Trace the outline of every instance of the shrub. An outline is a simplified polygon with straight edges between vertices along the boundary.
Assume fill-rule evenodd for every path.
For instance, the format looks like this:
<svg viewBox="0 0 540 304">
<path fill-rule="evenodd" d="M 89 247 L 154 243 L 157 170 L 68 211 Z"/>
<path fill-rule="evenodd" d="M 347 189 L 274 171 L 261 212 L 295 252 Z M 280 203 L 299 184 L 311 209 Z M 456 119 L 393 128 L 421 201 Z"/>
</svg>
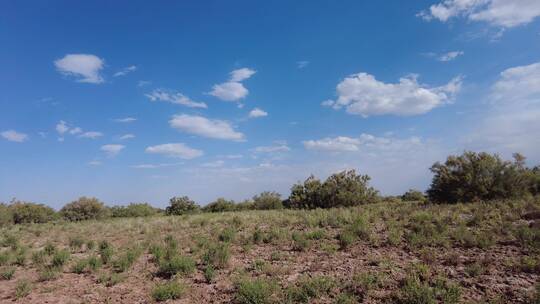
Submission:
<svg viewBox="0 0 540 304">
<path fill-rule="evenodd" d="M 104 204 L 97 199 L 93 198 L 82 197 L 66 205 L 60 210 L 60 213 L 64 219 L 71 221 L 78 221 L 94 219 L 100 219 L 105 217 L 108 215 L 108 211 Z"/>
<path fill-rule="evenodd" d="M 70 253 L 66 250 L 61 250 L 59 251 L 58 251 L 53 255 L 51 263 L 54 267 L 60 267 L 64 265 L 68 261 L 70 257 Z"/>
<path fill-rule="evenodd" d="M 127 250 L 124 254 L 117 258 L 113 263 L 113 267 L 116 272 L 124 272 L 128 270 L 134 263 L 139 256 L 141 251 L 137 248 L 132 248 Z"/>
<path fill-rule="evenodd" d="M 13 216 L 11 212 L 11 210 L 8 205 L 4 204 L 5 203 L 0 203 L 0 227 L 7 226 L 13 224 Z"/>
<path fill-rule="evenodd" d="M 99 254 L 104 265 L 110 263 L 111 260 L 114 252 L 114 250 L 111 244 L 104 240 L 100 242 L 99 249 Z"/>
<path fill-rule="evenodd" d="M 126 206 L 114 206 L 110 208 L 111 216 L 114 217 L 144 217 L 156 215 L 159 211 L 159 209 L 153 207 L 147 203 L 132 203 Z"/>
<path fill-rule="evenodd" d="M 158 272 L 161 276 L 167 277 L 171 277 L 179 273 L 183 275 L 189 275 L 195 271 L 195 261 L 191 258 L 187 256 L 175 256 L 170 259 L 163 261 L 160 264 Z"/>
<path fill-rule="evenodd" d="M 229 247 L 227 243 L 220 243 L 218 244 L 210 244 L 203 255 L 202 260 L 205 265 L 211 265 L 218 269 L 225 268 L 228 264 L 230 257 L 230 252 Z"/>
<path fill-rule="evenodd" d="M 296 285 L 288 287 L 286 296 L 289 303 L 308 303 L 310 299 L 317 298 L 328 294 L 335 285 L 335 282 L 331 279 L 327 277 L 321 276 L 318 276 L 310 278 L 308 277 L 303 277 L 297 281 Z"/>
<path fill-rule="evenodd" d="M 461 156 L 449 156 L 444 164 L 437 162 L 430 168 L 434 175 L 430 188 L 427 192 L 430 200 L 436 203 L 451 203 L 481 201 L 521 197 L 528 193 L 530 185 L 530 179 L 528 174 L 528 170 L 524 167 L 524 158 L 518 154 L 514 154 L 514 162 L 504 161 L 497 155 L 492 155 L 484 152 L 478 153 L 466 151 Z"/>
<path fill-rule="evenodd" d="M 349 230 L 345 230 L 338 235 L 339 245 L 340 245 L 340 249 L 344 250 L 350 246 L 355 240 L 356 239 L 356 235 L 352 232 Z"/>
<path fill-rule="evenodd" d="M 171 198 L 169 204 L 171 205 L 167 207 L 165 211 L 167 215 L 181 215 L 185 214 L 196 213 L 201 208 L 192 200 L 188 198 L 190 197 L 184 196 L 182 197 L 175 197 Z"/>
<path fill-rule="evenodd" d="M 235 284 L 237 289 L 235 298 L 237 303 L 242 304 L 264 304 L 277 303 L 276 299 L 273 296 L 277 289 L 277 285 L 273 282 L 265 279 L 258 278 L 256 279 L 242 279 Z"/>
<path fill-rule="evenodd" d="M 83 238 L 76 236 L 78 237 L 71 237 L 69 240 L 69 246 L 71 249 L 71 250 L 75 252 L 76 251 L 81 250 L 85 242 Z"/>
<path fill-rule="evenodd" d="M 15 292 L 15 297 L 18 299 L 25 297 L 30 293 L 32 289 L 32 285 L 28 281 L 24 280 L 21 280 L 17 282 Z"/>
<path fill-rule="evenodd" d="M 38 274 L 38 281 L 40 281 L 40 282 L 53 280 L 59 277 L 59 272 L 58 268 L 54 267 L 45 267 L 41 269 Z"/>
<path fill-rule="evenodd" d="M 125 277 L 123 275 L 116 273 L 109 273 L 111 274 L 105 273 L 101 273 L 97 280 L 99 284 L 100 283 L 106 285 L 104 286 L 111 287 L 119 283 L 124 280 Z"/>
<path fill-rule="evenodd" d="M 218 198 L 217 200 L 211 203 L 210 203 L 201 209 L 205 212 L 213 212 L 211 213 L 223 212 L 234 211 L 236 208 L 234 201 L 230 200 L 227 200 L 223 198 Z"/>
<path fill-rule="evenodd" d="M 152 292 L 152 297 L 157 301 L 162 301 L 178 299 L 184 294 L 186 289 L 185 285 L 181 284 L 177 282 L 169 282 L 167 283 L 159 284 L 155 286 Z"/>
<path fill-rule="evenodd" d="M 253 197 L 254 207 L 254 208 L 259 210 L 263 210 L 282 209 L 283 207 L 281 196 L 279 193 L 271 191 L 265 191 L 260 194 Z"/>
<path fill-rule="evenodd" d="M 12 216 L 13 223 L 17 224 L 32 223 L 45 223 L 53 220 L 56 215 L 55 211 L 51 208 L 42 204 L 28 203 L 30 202 L 13 201 L 9 206 L 10 212 Z"/>
<path fill-rule="evenodd" d="M 367 184 L 371 178 L 366 175 L 357 175 L 355 169 L 334 174 L 327 178 L 325 182 L 321 184 L 321 181 L 313 176 L 311 176 L 302 184 L 297 184 L 292 187 L 290 196 L 286 202 L 286 205 L 291 208 L 303 208 L 307 209 L 322 208 L 344 207 L 360 205 L 362 204 L 376 202 L 378 196 L 378 192 Z"/>
<path fill-rule="evenodd" d="M 72 265 L 71 270 L 74 273 L 79 274 L 83 273 L 88 264 L 88 261 L 84 259 L 79 259 L 81 260 L 76 261 L 76 263 Z"/>
<path fill-rule="evenodd" d="M 14 275 L 16 270 L 15 267 L 9 267 L 2 269 L 0 272 L 0 278 L 4 280 L 10 280 L 12 279 Z"/>
<path fill-rule="evenodd" d="M 423 202 L 427 199 L 423 192 L 414 189 L 410 189 L 401 196 L 401 200 L 404 201 L 414 201 Z"/>
<path fill-rule="evenodd" d="M 220 241 L 225 242 L 231 242 L 234 240 L 236 232 L 235 229 L 231 228 L 232 227 L 227 227 L 220 233 L 218 237 Z"/>
<path fill-rule="evenodd" d="M 96 271 L 98 269 L 102 266 L 102 261 L 95 255 L 93 255 L 89 257 L 87 261 L 89 269 L 92 271 Z"/>
<path fill-rule="evenodd" d="M 44 250 L 40 250 L 32 253 L 32 262 L 35 266 L 39 266 L 44 264 L 46 262 L 46 258 L 47 254 Z"/>
<path fill-rule="evenodd" d="M 311 242 L 307 239 L 305 234 L 297 232 L 293 232 L 292 236 L 293 244 L 293 250 L 298 251 L 305 251 L 310 246 Z"/>
</svg>

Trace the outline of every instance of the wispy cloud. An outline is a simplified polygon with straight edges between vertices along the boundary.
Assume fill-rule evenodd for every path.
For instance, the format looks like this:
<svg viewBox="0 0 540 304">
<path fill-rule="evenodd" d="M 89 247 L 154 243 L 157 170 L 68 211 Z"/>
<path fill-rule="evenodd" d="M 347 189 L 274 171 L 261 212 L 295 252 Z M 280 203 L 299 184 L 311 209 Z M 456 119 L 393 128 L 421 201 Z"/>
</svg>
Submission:
<svg viewBox="0 0 540 304">
<path fill-rule="evenodd" d="M 206 103 L 202 102 L 197 102 L 192 100 L 187 96 L 181 93 L 172 91 L 168 91 L 163 89 L 157 89 L 145 95 L 147 97 L 152 101 L 160 101 L 169 102 L 174 104 L 178 104 L 194 108 L 207 108 Z"/>
<path fill-rule="evenodd" d="M 297 68 L 299 69 L 303 69 L 307 67 L 310 63 L 309 61 L 297 61 Z"/>
<path fill-rule="evenodd" d="M 204 153 L 200 150 L 191 148 L 183 143 L 168 143 L 166 144 L 156 145 L 147 147 L 145 151 L 152 154 L 159 154 L 171 157 L 176 157 L 184 159 L 191 159 L 202 156 Z"/>
<path fill-rule="evenodd" d="M 117 156 L 125 147 L 124 145 L 116 144 L 109 144 L 105 145 L 102 145 L 100 149 L 108 155 L 106 156 L 112 157 Z"/>
<path fill-rule="evenodd" d="M 113 121 L 121 123 L 128 123 L 136 121 L 138 119 L 131 117 L 124 117 L 126 118 L 121 118 L 113 119 Z"/>
<path fill-rule="evenodd" d="M 24 142 L 28 140 L 28 135 L 23 133 L 18 132 L 14 130 L 7 130 L 2 132 L 1 131 L 0 135 L 5 139 L 12 142 L 16 142 L 20 143 Z"/>
<path fill-rule="evenodd" d="M 137 67 L 135 65 L 131 65 L 131 66 L 126 67 L 121 70 L 117 72 L 113 75 L 115 77 L 124 76 L 128 74 L 137 70 Z"/>
</svg>

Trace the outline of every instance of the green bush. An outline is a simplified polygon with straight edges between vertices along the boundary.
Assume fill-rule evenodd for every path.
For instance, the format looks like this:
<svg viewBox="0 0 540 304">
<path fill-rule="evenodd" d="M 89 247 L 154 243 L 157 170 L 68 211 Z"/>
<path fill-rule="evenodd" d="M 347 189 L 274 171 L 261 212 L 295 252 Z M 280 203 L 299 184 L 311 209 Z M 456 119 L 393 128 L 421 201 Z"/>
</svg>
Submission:
<svg viewBox="0 0 540 304">
<path fill-rule="evenodd" d="M 412 201 L 423 202 L 427 200 L 426 196 L 420 191 L 414 189 L 410 189 L 401 196 L 401 200 L 404 201 Z"/>
<path fill-rule="evenodd" d="M 186 196 L 181 197 L 174 197 L 170 199 L 169 205 L 165 211 L 167 215 L 179 215 L 195 213 L 199 211 L 200 207 L 192 200 Z"/>
<path fill-rule="evenodd" d="M 256 209 L 261 210 L 265 210 L 282 209 L 283 207 L 281 196 L 279 193 L 271 191 L 265 191 L 253 197 L 254 207 Z"/>
<path fill-rule="evenodd" d="M 59 250 L 53 255 L 51 263 L 52 263 L 52 266 L 56 267 L 60 267 L 64 265 L 68 261 L 70 257 L 70 253 L 66 250 Z"/>
<path fill-rule="evenodd" d="M 64 206 L 60 211 L 61 216 L 65 219 L 71 221 L 78 221 L 94 219 L 99 219 L 104 218 L 108 216 L 108 209 L 98 199 L 94 198 L 81 197 L 77 200 L 70 203 Z"/>
<path fill-rule="evenodd" d="M 152 292 L 152 297 L 157 301 L 162 301 L 178 299 L 184 294 L 186 289 L 185 285 L 181 284 L 177 282 L 166 282 L 168 283 L 159 284 L 155 286 Z"/>
<path fill-rule="evenodd" d="M 217 200 L 211 203 L 210 203 L 201 209 L 205 212 L 209 212 L 213 213 L 222 212 L 235 211 L 236 207 L 235 203 L 231 200 L 227 200 L 223 198 L 218 198 Z"/>
<path fill-rule="evenodd" d="M 277 289 L 277 285 L 273 282 L 265 279 L 258 278 L 256 279 L 242 279 L 236 283 L 236 289 L 237 289 L 235 298 L 237 303 L 242 304 L 265 304 L 278 303 L 278 302 L 274 295 Z"/>
<path fill-rule="evenodd" d="M 114 217 L 143 217 L 152 216 L 158 214 L 159 210 L 146 203 L 132 203 L 126 206 L 114 206 L 110 208 L 111 216 Z"/>
<path fill-rule="evenodd" d="M 331 278 L 323 276 L 316 276 L 311 278 L 307 277 L 303 277 L 297 281 L 296 285 L 290 286 L 289 287 L 286 292 L 287 302 L 292 303 L 308 303 L 310 299 L 317 298 L 330 293 L 331 289 L 335 286 L 335 282 Z"/>
<path fill-rule="evenodd" d="M 169 259 L 161 262 L 159 267 L 158 274 L 165 277 L 171 277 L 177 274 L 188 275 L 194 272 L 196 266 L 195 262 L 191 257 L 185 256 L 174 256 Z"/>
<path fill-rule="evenodd" d="M 478 153 L 467 151 L 458 156 L 449 156 L 444 164 L 437 162 L 430 168 L 434 175 L 430 188 L 427 192 L 430 201 L 437 203 L 449 203 L 483 201 L 499 199 L 517 198 L 522 197 L 529 192 L 531 185 L 530 171 L 524 165 L 524 157 L 518 154 L 514 154 L 514 162 L 504 161 L 497 155 L 492 155 L 484 152 Z"/>
<path fill-rule="evenodd" d="M 205 265 L 211 265 L 219 269 L 225 268 L 228 265 L 230 257 L 230 251 L 229 247 L 227 243 L 221 243 L 217 244 L 209 244 L 206 250 L 203 255 L 202 260 Z"/>
<path fill-rule="evenodd" d="M 111 262 L 114 251 L 112 245 L 108 242 L 104 240 L 100 242 L 99 247 L 99 254 L 103 264 L 108 264 Z"/>
<path fill-rule="evenodd" d="M 232 228 L 232 227 L 228 227 L 224 229 L 223 229 L 219 235 L 218 237 L 219 241 L 226 242 L 231 242 L 234 240 L 236 233 L 235 229 Z"/>
<path fill-rule="evenodd" d="M 12 216 L 12 220 L 14 224 L 35 223 L 45 223 L 54 220 L 56 216 L 56 212 L 51 208 L 42 204 L 28 203 L 30 202 L 13 201 L 9 206 L 10 212 Z"/>
<path fill-rule="evenodd" d="M 5 203 L 0 203 L 0 227 L 7 226 L 15 223 L 13 221 L 13 216 L 11 212 L 11 210 L 8 205 L 4 204 Z"/>
<path fill-rule="evenodd" d="M 290 196 L 285 203 L 290 208 L 312 209 L 317 208 L 329 208 L 354 206 L 369 203 L 376 202 L 378 198 L 378 192 L 373 188 L 368 186 L 369 176 L 356 174 L 355 169 L 334 174 L 327 178 L 324 183 L 312 175 L 302 184 L 296 184 L 292 187 Z"/>
</svg>

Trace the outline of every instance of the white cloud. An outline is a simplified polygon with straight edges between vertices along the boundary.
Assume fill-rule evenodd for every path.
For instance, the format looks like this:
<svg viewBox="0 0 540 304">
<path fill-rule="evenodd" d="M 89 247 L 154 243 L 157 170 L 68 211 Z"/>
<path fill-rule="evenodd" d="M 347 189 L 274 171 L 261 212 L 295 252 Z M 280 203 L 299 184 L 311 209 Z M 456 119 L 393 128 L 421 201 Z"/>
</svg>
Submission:
<svg viewBox="0 0 540 304">
<path fill-rule="evenodd" d="M 540 116 L 540 62 L 528 65 L 512 67 L 502 72 L 498 81 L 493 84 L 490 95 L 492 102 L 488 111 L 483 113 L 476 121 L 472 129 L 464 138 L 466 146 L 471 149 L 500 153 L 508 157 L 514 152 L 519 152 L 529 156 L 532 161 L 539 162 L 540 158 Z"/>
<path fill-rule="evenodd" d="M 230 74 L 231 76 L 230 81 L 233 82 L 240 82 L 249 78 L 256 73 L 256 71 L 248 68 L 243 68 L 232 71 Z"/>
<path fill-rule="evenodd" d="M 298 69 L 302 69 L 308 66 L 310 62 L 308 61 L 298 61 L 297 63 L 297 67 Z"/>
<path fill-rule="evenodd" d="M 124 76 L 128 74 L 129 73 L 133 72 L 137 70 L 137 67 L 133 65 L 122 69 L 121 71 L 116 72 L 113 76 L 115 77 Z"/>
<path fill-rule="evenodd" d="M 62 135 L 68 131 L 69 131 L 69 127 L 67 125 L 65 121 L 61 120 L 55 127 L 57 132 L 61 135 Z"/>
<path fill-rule="evenodd" d="M 405 139 L 399 139 L 388 136 L 378 137 L 368 134 L 361 134 L 359 137 L 355 138 L 340 136 L 332 138 L 329 137 L 318 140 L 309 140 L 303 142 L 304 147 L 309 150 L 313 150 L 331 152 L 359 152 L 377 153 L 393 151 L 393 152 L 411 148 L 411 147 L 423 145 L 421 139 L 417 137 L 412 137 Z"/>
<path fill-rule="evenodd" d="M 20 143 L 25 141 L 28 140 L 28 135 L 23 133 L 18 132 L 14 130 L 8 130 L 1 132 L 0 135 L 4 138 L 9 141 L 15 142 L 19 142 Z"/>
<path fill-rule="evenodd" d="M 98 166 L 102 164 L 102 162 L 97 160 L 94 160 L 89 162 L 88 161 L 88 165 L 93 166 Z"/>
<path fill-rule="evenodd" d="M 103 133 L 94 131 L 87 131 L 89 132 L 85 132 L 79 135 L 78 137 L 83 138 L 96 139 L 103 136 Z"/>
<path fill-rule="evenodd" d="M 234 130 L 233 126 L 229 122 L 222 120 L 212 120 L 201 116 L 182 114 L 180 115 L 174 115 L 172 119 L 169 122 L 171 127 L 190 134 L 198 135 L 203 137 L 227 140 L 240 141 L 244 140 L 244 134 L 241 133 Z"/>
<path fill-rule="evenodd" d="M 54 63 L 58 71 L 63 74 L 76 77 L 78 82 L 91 83 L 98 84 L 104 81 L 100 73 L 104 66 L 104 60 L 94 55 L 88 54 L 69 54 L 55 61 Z"/>
<path fill-rule="evenodd" d="M 120 138 L 118 139 L 122 140 L 126 140 L 135 138 L 135 135 L 131 134 L 127 134 L 120 136 Z"/>
<path fill-rule="evenodd" d="M 426 20 L 436 19 L 441 21 L 446 22 L 452 18 L 462 17 L 467 18 L 472 21 L 483 21 L 495 26 L 505 28 L 509 28 L 529 23 L 540 15 L 540 2 L 537 0 L 445 0 L 437 4 L 431 5 L 429 9 L 421 12 L 417 15 Z"/>
<path fill-rule="evenodd" d="M 209 94 L 218 98 L 225 101 L 237 101 L 246 97 L 249 92 L 241 82 L 251 77 L 251 76 L 257 72 L 248 68 L 242 68 L 233 71 L 230 73 L 231 77 L 229 81 L 219 84 L 214 85 L 211 92 Z"/>
<path fill-rule="evenodd" d="M 146 86 L 151 84 L 153 82 L 145 80 L 144 80 L 140 80 L 137 82 L 137 86 L 140 87 Z"/>
<path fill-rule="evenodd" d="M 148 97 L 152 101 L 162 101 L 169 102 L 174 104 L 178 104 L 194 108 L 207 108 L 207 105 L 203 102 L 197 102 L 192 100 L 186 96 L 181 93 L 173 92 L 166 91 L 162 89 L 157 89 L 144 96 Z"/>
<path fill-rule="evenodd" d="M 131 117 L 124 117 L 126 118 L 122 118 L 114 119 L 115 122 L 124 123 L 128 123 L 136 121 L 138 119 Z"/>
<path fill-rule="evenodd" d="M 372 75 L 365 73 L 357 73 L 349 76 L 337 85 L 338 100 L 334 101 L 326 101 L 322 104 L 326 106 L 331 106 L 335 109 L 339 109 L 345 107 L 347 112 L 351 114 L 358 114 L 364 117 L 372 115 L 381 115 L 390 114 L 404 116 L 423 114 L 433 109 L 446 103 L 450 103 L 455 95 L 460 91 L 462 81 L 462 77 L 456 77 L 447 84 L 443 86 L 431 88 L 418 83 L 416 75 L 400 78 L 399 83 L 386 83 L 379 81 Z"/>
<path fill-rule="evenodd" d="M 71 135 L 75 135 L 81 133 L 82 133 L 82 129 L 80 127 L 76 127 L 71 129 L 70 128 L 69 132 Z"/>
<path fill-rule="evenodd" d="M 462 51 L 452 51 L 445 54 L 440 55 L 438 58 L 438 60 L 442 62 L 446 62 L 451 61 L 462 55 L 464 55 L 464 52 Z"/>
<path fill-rule="evenodd" d="M 287 152 L 291 150 L 286 144 L 275 144 L 277 145 L 267 146 L 260 146 L 253 149 L 254 152 L 259 153 L 270 153 L 283 152 Z"/>
<path fill-rule="evenodd" d="M 131 168 L 140 169 L 154 169 L 167 167 L 178 166 L 184 164 L 183 162 L 179 162 L 177 163 L 169 163 L 151 164 L 145 164 L 135 165 L 131 166 Z"/>
<path fill-rule="evenodd" d="M 267 112 L 263 110 L 258 108 L 255 108 L 249 112 L 249 117 L 252 118 L 256 118 L 268 116 L 268 114 Z"/>
<path fill-rule="evenodd" d="M 216 168 L 221 167 L 226 163 L 222 160 L 216 160 L 218 161 L 208 162 L 201 165 L 203 167 L 212 168 Z"/>
<path fill-rule="evenodd" d="M 191 148 L 186 145 L 182 143 L 168 143 L 154 146 L 150 146 L 145 149 L 146 153 L 160 154 L 172 157 L 176 157 L 184 159 L 191 159 L 202 156 L 204 154 L 203 151 Z"/>
<path fill-rule="evenodd" d="M 119 154 L 125 147 L 124 145 L 114 144 L 109 144 L 101 146 L 101 151 L 105 152 L 109 157 L 113 157 Z"/>
</svg>

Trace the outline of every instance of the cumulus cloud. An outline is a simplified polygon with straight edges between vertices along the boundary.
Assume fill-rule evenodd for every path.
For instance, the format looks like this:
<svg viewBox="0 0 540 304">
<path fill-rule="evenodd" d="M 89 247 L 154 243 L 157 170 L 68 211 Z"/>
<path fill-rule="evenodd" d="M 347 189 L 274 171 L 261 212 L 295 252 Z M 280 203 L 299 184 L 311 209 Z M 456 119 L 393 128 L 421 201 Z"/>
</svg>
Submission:
<svg viewBox="0 0 540 304">
<path fill-rule="evenodd" d="M 214 120 L 205 118 L 205 117 L 194 115 L 180 114 L 182 115 L 174 115 L 172 119 L 168 121 L 171 127 L 187 133 L 209 138 L 238 141 L 244 140 L 244 135 L 240 132 L 235 131 L 233 126 L 229 122 L 222 120 Z"/>
<path fill-rule="evenodd" d="M 121 123 L 128 123 L 136 121 L 138 119 L 131 117 L 126 117 L 124 118 L 118 118 L 113 120 L 113 121 Z"/>
<path fill-rule="evenodd" d="M 131 134 L 127 134 L 120 136 L 120 138 L 118 139 L 122 140 L 126 140 L 135 138 L 135 135 Z"/>
<path fill-rule="evenodd" d="M 69 54 L 60 59 L 57 59 L 54 63 L 58 71 L 63 74 L 75 77 L 78 82 L 98 84 L 104 82 L 104 80 L 100 73 L 104 66 L 104 60 L 94 55 L 88 54 Z"/>
<path fill-rule="evenodd" d="M 116 144 L 109 144 L 101 146 L 101 151 L 105 152 L 109 157 L 113 157 L 119 154 L 125 147 L 124 145 Z"/>
<path fill-rule="evenodd" d="M 464 52 L 462 51 L 453 51 L 446 53 L 439 56 L 437 59 L 442 62 L 446 62 L 451 61 L 455 59 L 460 56 L 464 55 Z"/>
<path fill-rule="evenodd" d="M 192 100 L 188 97 L 180 93 L 171 91 L 167 91 L 162 89 L 157 89 L 144 96 L 148 97 L 152 101 L 160 101 L 169 102 L 174 104 L 178 104 L 194 108 L 207 108 L 207 105 L 203 102 L 197 102 Z"/>
<path fill-rule="evenodd" d="M 23 133 L 18 132 L 14 130 L 8 130 L 1 132 L 0 135 L 5 139 L 9 141 L 21 143 L 27 140 L 28 140 L 28 135 Z"/>
<path fill-rule="evenodd" d="M 446 85 L 437 87 L 429 87 L 418 83 L 416 74 L 401 78 L 398 83 L 386 83 L 379 81 L 372 75 L 365 73 L 359 73 L 351 75 L 338 84 L 336 89 L 338 96 L 337 100 L 327 100 L 322 103 L 323 106 L 330 106 L 336 109 L 340 109 L 344 107 L 348 113 L 361 115 L 365 117 L 372 115 L 384 115 L 389 114 L 403 116 L 407 116 L 423 114 L 433 109 L 446 103 L 450 103 L 454 97 L 460 90 L 462 82 L 462 77 L 458 76 L 453 79 Z"/>
<path fill-rule="evenodd" d="M 113 75 L 115 77 L 124 76 L 128 74 L 137 70 L 137 67 L 133 65 L 131 65 L 117 72 Z"/>
<path fill-rule="evenodd" d="M 255 108 L 249 112 L 249 117 L 252 118 L 256 118 L 268 116 L 268 114 L 267 112 L 263 110 L 258 108 Z"/>
<path fill-rule="evenodd" d="M 168 143 L 154 146 L 150 146 L 145 149 L 146 153 L 159 154 L 171 157 L 176 157 L 184 159 L 191 159 L 202 156 L 204 154 L 203 151 L 191 148 L 186 145 L 182 143 Z"/>
<path fill-rule="evenodd" d="M 540 94 L 540 61 L 532 64 L 509 68 L 500 73 L 499 79 L 492 85 L 490 98 L 492 102 L 488 111 L 478 119 L 473 129 L 465 136 L 464 140 L 468 148 L 501 153 L 507 156 L 514 152 L 523 153 L 536 162 L 540 161 L 540 136 Z"/>
<path fill-rule="evenodd" d="M 96 139 L 103 136 L 103 133 L 95 131 L 89 131 L 87 132 L 81 133 L 78 137 L 82 138 L 95 139 Z"/>
<path fill-rule="evenodd" d="M 405 139 L 400 139 L 387 136 L 379 137 L 364 133 L 355 138 L 343 136 L 333 137 L 329 137 L 317 140 L 308 140 L 303 142 L 304 147 L 309 150 L 313 150 L 331 152 L 355 152 L 359 151 L 368 152 L 376 152 L 376 153 L 392 151 L 398 151 L 402 149 L 407 149 L 414 146 L 418 146 L 422 145 L 421 139 L 417 137 L 412 137 Z"/>
<path fill-rule="evenodd" d="M 231 76 L 229 81 L 219 84 L 214 85 L 211 92 L 209 94 L 218 98 L 225 101 L 238 101 L 246 97 L 249 92 L 245 86 L 240 82 L 249 78 L 257 72 L 253 70 L 248 68 L 242 68 L 232 71 L 230 74 Z"/>
<path fill-rule="evenodd" d="M 498 27 L 509 28 L 529 23 L 533 21 L 536 17 L 540 16 L 540 2 L 536 0 L 445 0 L 437 4 L 431 5 L 429 9 L 419 13 L 418 16 L 426 20 L 431 20 L 436 19 L 440 21 L 445 22 L 453 18 L 462 17 L 472 21 L 482 21 Z"/>
</svg>

